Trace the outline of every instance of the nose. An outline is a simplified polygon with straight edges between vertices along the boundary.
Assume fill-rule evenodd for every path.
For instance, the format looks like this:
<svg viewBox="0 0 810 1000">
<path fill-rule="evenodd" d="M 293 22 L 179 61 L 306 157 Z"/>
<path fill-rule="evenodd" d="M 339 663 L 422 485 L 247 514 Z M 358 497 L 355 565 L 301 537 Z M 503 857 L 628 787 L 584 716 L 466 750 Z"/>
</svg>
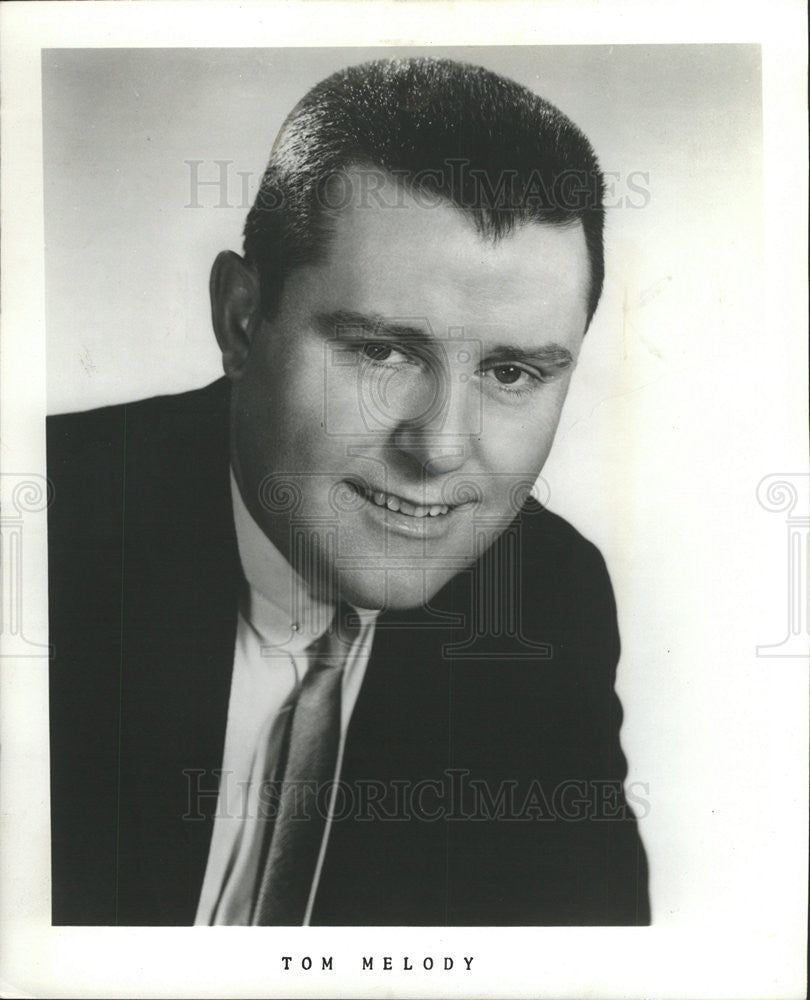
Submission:
<svg viewBox="0 0 810 1000">
<path fill-rule="evenodd" d="M 436 476 L 456 471 L 462 467 L 467 457 L 468 443 L 461 439 L 451 440 L 446 436 L 426 433 L 421 430 L 408 427 L 399 429 L 395 435 L 395 444 L 398 450 L 407 454 L 417 461 L 429 475 Z"/>
<path fill-rule="evenodd" d="M 458 471 L 466 462 L 476 435 L 477 422 L 473 413 L 473 393 L 465 391 L 465 382 L 458 378 L 456 385 L 450 386 L 450 379 L 444 378 L 442 386 L 442 396 L 417 417 L 402 420 L 394 430 L 393 443 L 398 450 L 410 456 L 432 477 Z"/>
</svg>

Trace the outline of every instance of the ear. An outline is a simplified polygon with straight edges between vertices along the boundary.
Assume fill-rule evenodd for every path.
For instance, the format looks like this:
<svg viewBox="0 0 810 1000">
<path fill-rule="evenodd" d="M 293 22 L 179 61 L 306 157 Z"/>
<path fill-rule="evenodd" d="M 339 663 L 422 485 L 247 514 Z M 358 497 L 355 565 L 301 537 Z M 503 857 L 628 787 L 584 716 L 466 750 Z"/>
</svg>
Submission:
<svg viewBox="0 0 810 1000">
<path fill-rule="evenodd" d="M 221 353 L 224 372 L 231 381 L 238 381 L 244 373 L 252 338 L 261 321 L 260 300 L 260 286 L 257 274 L 242 258 L 232 251 L 221 251 L 213 264 L 210 280 L 210 292 L 213 326 Z"/>
</svg>

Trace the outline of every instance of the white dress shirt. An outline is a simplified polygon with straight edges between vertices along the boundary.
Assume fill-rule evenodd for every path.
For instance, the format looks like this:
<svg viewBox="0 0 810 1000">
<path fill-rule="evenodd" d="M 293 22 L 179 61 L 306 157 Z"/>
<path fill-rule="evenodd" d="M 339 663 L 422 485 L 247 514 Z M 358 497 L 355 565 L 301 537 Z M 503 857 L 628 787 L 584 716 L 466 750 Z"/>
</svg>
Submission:
<svg viewBox="0 0 810 1000">
<path fill-rule="evenodd" d="M 219 794 L 211 844 L 195 924 L 249 924 L 252 899 L 258 873 L 256 869 L 257 845 L 263 830 L 259 803 L 267 743 L 281 707 L 293 696 L 310 665 L 307 649 L 328 629 L 336 608 L 311 596 L 306 585 L 249 514 L 232 473 L 231 488 L 239 555 L 245 580 L 239 609 Z M 344 665 L 341 694 L 341 734 L 335 778 L 340 774 L 346 732 L 368 662 L 378 612 L 356 608 L 361 623 Z M 331 804 L 304 922 L 308 924 L 330 831 L 332 811 Z"/>
</svg>

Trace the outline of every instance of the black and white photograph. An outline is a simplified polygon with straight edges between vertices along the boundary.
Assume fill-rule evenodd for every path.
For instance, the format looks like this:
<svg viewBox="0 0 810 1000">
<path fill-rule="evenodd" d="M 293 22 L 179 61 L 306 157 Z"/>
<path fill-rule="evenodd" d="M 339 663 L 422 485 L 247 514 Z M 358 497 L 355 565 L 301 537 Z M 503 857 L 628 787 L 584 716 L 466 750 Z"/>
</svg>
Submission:
<svg viewBox="0 0 810 1000">
<path fill-rule="evenodd" d="M 4 79 L 3 198 L 12 206 L 4 237 L 3 651 L 6 844 L 2 852 L 7 996 L 516 996 L 801 997 L 805 987 L 809 509 L 806 407 L 806 43 L 785 29 L 801 21 L 799 5 L 750 6 L 741 31 L 611 35 L 601 15 L 575 33 L 543 36 L 544 5 L 531 7 L 535 34 L 510 40 L 493 4 L 451 5 L 493 26 L 446 32 L 442 4 L 305 3 L 227 8 L 203 3 L 64 4 L 74 30 L 26 36 L 21 4 L 8 4 L 10 33 L 32 57 Z M 8 106 L 18 111 L 13 155 Z M 370 22 L 349 30 L 341 11 Z"/>
</svg>

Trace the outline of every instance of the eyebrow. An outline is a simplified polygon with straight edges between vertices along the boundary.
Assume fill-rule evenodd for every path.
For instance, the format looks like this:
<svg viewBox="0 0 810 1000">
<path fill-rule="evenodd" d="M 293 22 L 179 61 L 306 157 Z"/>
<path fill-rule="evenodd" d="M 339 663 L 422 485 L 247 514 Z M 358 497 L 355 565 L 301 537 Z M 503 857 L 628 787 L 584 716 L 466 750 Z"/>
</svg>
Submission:
<svg viewBox="0 0 810 1000">
<path fill-rule="evenodd" d="M 424 328 L 406 323 L 395 323 L 378 314 L 365 314 L 347 310 L 337 310 L 332 312 L 318 313 L 314 316 L 315 323 L 322 333 L 330 337 L 340 336 L 342 331 L 362 332 L 364 335 L 382 339 L 406 339 L 422 341 L 428 344 L 435 339 L 427 333 Z"/>
<path fill-rule="evenodd" d="M 507 364 L 515 361 L 548 366 L 560 369 L 571 367 L 574 363 L 574 357 L 568 349 L 558 344 L 553 342 L 533 347 L 528 347 L 513 345 L 497 345 L 488 352 L 485 359 L 488 363 L 497 362 Z"/>
<path fill-rule="evenodd" d="M 380 340 L 403 340 L 414 341 L 427 345 L 434 344 L 437 339 L 427 332 L 430 324 L 425 320 L 422 327 L 406 323 L 393 322 L 376 313 L 366 314 L 348 310 L 338 310 L 330 312 L 319 312 L 314 315 L 314 322 L 324 336 L 340 338 L 342 331 L 344 336 L 349 331 Z M 516 362 L 549 366 L 561 370 L 574 366 L 574 358 L 570 350 L 553 341 L 544 344 L 533 346 L 506 344 L 498 344 L 491 347 L 482 360 L 490 364 L 500 362 L 504 364 Z"/>
</svg>

